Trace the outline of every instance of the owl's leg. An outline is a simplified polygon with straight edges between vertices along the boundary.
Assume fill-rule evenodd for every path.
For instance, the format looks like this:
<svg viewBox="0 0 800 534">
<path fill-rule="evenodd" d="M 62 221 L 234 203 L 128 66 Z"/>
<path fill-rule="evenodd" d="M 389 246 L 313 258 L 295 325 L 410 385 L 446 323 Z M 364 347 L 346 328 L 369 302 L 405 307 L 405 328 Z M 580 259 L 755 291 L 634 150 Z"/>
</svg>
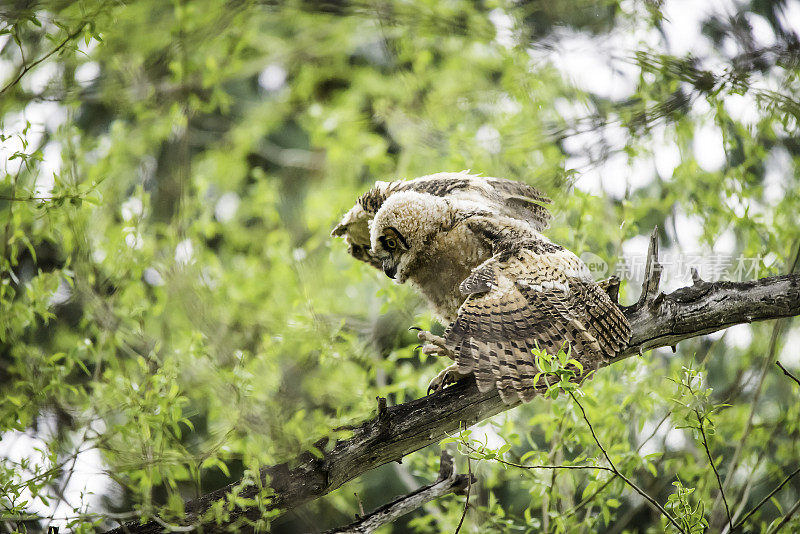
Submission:
<svg viewBox="0 0 800 534">
<path fill-rule="evenodd" d="M 444 338 L 435 335 L 427 331 L 419 330 L 418 334 L 418 338 L 423 344 L 421 349 L 423 353 L 430 355 L 445 356 L 455 360 L 455 355 L 446 345 Z"/>
<path fill-rule="evenodd" d="M 446 385 L 454 383 L 465 375 L 458 372 L 457 368 L 457 364 L 452 364 L 436 375 L 431 381 L 428 387 L 427 394 L 429 395 L 433 392 L 443 389 Z"/>
</svg>

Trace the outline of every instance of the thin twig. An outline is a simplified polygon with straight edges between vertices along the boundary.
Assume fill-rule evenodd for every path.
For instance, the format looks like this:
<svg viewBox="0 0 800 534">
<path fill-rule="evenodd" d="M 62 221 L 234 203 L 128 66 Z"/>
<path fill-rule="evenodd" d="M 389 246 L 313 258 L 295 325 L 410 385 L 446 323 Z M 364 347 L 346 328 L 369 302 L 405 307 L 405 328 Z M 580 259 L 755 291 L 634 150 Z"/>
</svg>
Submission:
<svg viewBox="0 0 800 534">
<path fill-rule="evenodd" d="M 363 504 L 357 492 L 354 492 L 354 495 L 357 501 L 359 509 L 359 517 L 362 517 L 366 515 L 364 509 Z"/>
<path fill-rule="evenodd" d="M 152 515 L 152 519 L 160 525 L 169 532 L 189 532 L 194 531 L 198 529 L 198 525 L 194 524 L 188 525 L 179 525 L 171 524 L 165 521 L 156 515 Z"/>
<path fill-rule="evenodd" d="M 10 232 L 13 216 L 13 203 L 16 199 L 16 194 L 17 184 L 22 167 L 21 164 L 11 183 L 11 194 L 9 198 L 10 202 L 8 208 L 8 218 L 4 230 L 4 239 L 3 258 L 8 259 L 8 267 L 11 271 L 11 259 L 8 255 Z"/>
<path fill-rule="evenodd" d="M 751 510 L 740 520 L 732 527 L 731 532 L 741 527 L 748 518 L 752 515 L 763 505 L 768 501 L 787 483 L 800 472 L 800 468 L 798 468 L 790 474 L 774 489 L 766 496 Z"/>
<path fill-rule="evenodd" d="M 780 362 L 781 361 L 775 361 L 776 365 L 782 370 L 785 375 L 793 380 L 799 385 L 800 385 L 800 380 L 787 370 Z"/>
<path fill-rule="evenodd" d="M 19 82 L 24 75 L 37 66 L 59 51 L 82 32 L 84 27 L 90 22 L 88 20 L 82 22 L 75 31 L 68 35 L 62 42 L 49 52 L 37 60 L 30 64 L 23 67 L 15 78 L 3 87 L 0 91 L 0 96 L 11 87 Z"/>
<path fill-rule="evenodd" d="M 705 419 L 699 413 L 698 409 L 695 409 L 694 411 L 698 421 L 703 445 L 708 459 L 717 481 L 721 497 L 725 506 L 728 519 L 728 523 L 731 528 L 733 527 L 733 523 L 727 499 L 724 492 L 723 485 L 708 446 L 707 438 L 704 429 L 704 423 Z"/>
<path fill-rule="evenodd" d="M 557 470 L 561 469 L 570 470 L 599 470 L 611 472 L 616 474 L 614 470 L 608 467 L 592 465 L 546 465 L 542 464 L 536 465 L 527 465 L 511 462 L 496 457 L 491 459 L 491 460 L 506 466 L 511 467 L 530 470 L 542 469 L 547 470 Z M 480 454 L 480 451 L 476 449 L 466 441 L 460 441 L 470 452 Z"/>
<path fill-rule="evenodd" d="M 468 481 L 466 491 L 465 503 L 463 511 L 461 517 L 454 534 L 459 534 L 461 528 L 465 519 L 469 505 L 470 492 L 471 492 L 472 479 L 471 462 L 469 456 L 467 456 L 468 472 Z"/>
<path fill-rule="evenodd" d="M 70 200 L 80 198 L 84 198 L 79 194 L 75 195 L 64 195 L 52 197 L 38 197 L 34 196 L 20 197 L 12 196 L 0 195 L 0 200 L 14 202 L 33 202 L 31 201 L 50 202 L 60 200 Z"/>
<path fill-rule="evenodd" d="M 580 503 L 566 513 L 565 517 L 573 515 L 594 498 L 598 494 L 604 490 L 615 478 L 618 474 L 613 469 L 604 466 L 588 465 L 547 465 L 543 464 L 533 465 L 526 465 L 507 461 L 496 457 L 491 460 L 506 466 L 527 470 L 553 470 L 554 473 L 560 470 L 591 470 L 606 471 L 612 473 L 612 477 Z M 468 441 L 462 440 L 462 444 L 471 452 L 479 453 L 479 451 L 470 445 Z"/>
<path fill-rule="evenodd" d="M 642 501 L 637 504 L 627 509 L 624 513 L 620 510 L 620 514 L 603 534 L 625 534 L 636 530 L 639 522 L 636 520 L 644 514 L 649 505 L 646 501 Z M 658 493 L 671 485 L 671 480 L 666 477 L 653 479 L 648 491 Z M 592 516 L 587 514 L 594 508 L 588 507 L 585 521 Z M 586 532 L 597 532 L 595 531 L 583 531 Z M 631 528 L 631 522 L 634 528 Z"/>
<path fill-rule="evenodd" d="M 73 454 L 69 456 L 61 463 L 47 470 L 37 474 L 17 484 L 10 485 L 5 489 L 15 491 L 41 479 L 53 476 L 64 468 L 69 463 L 80 454 L 98 447 L 95 443 L 86 448 L 81 450 L 76 450 Z"/>
<path fill-rule="evenodd" d="M 606 482 L 584 499 L 577 505 L 573 508 L 565 513 L 563 517 L 569 517 L 575 514 L 590 502 L 609 485 L 616 479 L 616 473 L 611 472 L 613 476 L 606 481 Z"/>
<path fill-rule="evenodd" d="M 637 453 L 643 448 L 646 443 L 650 441 L 657 433 L 662 424 L 669 418 L 672 412 L 670 409 L 659 422 L 655 427 L 650 435 L 644 440 L 640 443 L 636 450 Z"/>
<path fill-rule="evenodd" d="M 736 470 L 748 436 L 752 430 L 754 418 L 763 389 L 763 386 L 768 369 L 768 362 L 775 356 L 778 340 L 782 332 L 786 320 L 779 318 L 773 325 L 768 348 L 768 355 L 765 359 L 761 367 L 758 382 L 751 402 L 751 406 L 745 428 L 735 450 L 725 479 L 723 485 L 726 490 L 729 487 L 733 479 L 733 474 Z M 712 506 L 712 511 L 718 504 L 719 496 Z"/>
<path fill-rule="evenodd" d="M 63 481 L 57 484 L 55 490 L 56 494 L 60 501 L 69 506 L 70 504 L 66 496 L 66 489 L 75 472 L 75 467 L 79 455 L 77 451 L 79 451 L 81 446 L 87 442 L 87 435 L 90 429 L 88 424 L 84 429 L 80 442 L 76 448 L 76 452 L 72 456 L 72 463 Z M 52 507 L 52 512 L 50 518 L 51 523 L 54 519 L 58 504 Z"/>
<path fill-rule="evenodd" d="M 673 524 L 678 531 L 685 534 L 685 531 L 671 515 L 657 501 L 624 475 L 616 468 L 605 449 L 600 442 L 596 435 L 592 425 L 589 420 L 582 405 L 575 396 L 573 392 L 568 392 L 581 411 L 584 420 L 588 426 L 595 442 L 600 449 L 610 466 L 610 469 L 635 491 L 649 502 L 663 515 Z"/>
<path fill-rule="evenodd" d="M 748 501 L 750 491 L 756 479 L 755 474 L 766 457 L 761 454 L 751 468 L 741 495 L 739 501 L 739 505 L 735 509 L 733 513 L 733 519 L 738 522 L 739 519 L 743 514 Z M 774 426 L 770 435 L 763 443 L 771 443 L 773 439 L 779 430 L 779 426 Z M 728 527 L 725 527 L 721 534 L 727 534 L 732 530 Z"/>
<path fill-rule="evenodd" d="M 544 534 L 549 533 L 549 510 L 552 499 L 553 489 L 556 484 L 556 477 L 559 470 L 551 470 L 551 476 L 550 483 L 547 488 L 545 496 L 542 500 L 542 530 Z M 561 450 L 560 444 L 563 434 L 563 425 L 568 412 L 566 409 L 560 419 L 556 432 L 552 436 L 551 449 L 548 455 L 548 463 L 553 464 L 557 453 Z"/>
<path fill-rule="evenodd" d="M 770 531 L 769 534 L 775 534 L 781 530 L 788 522 L 791 518 L 800 508 L 800 500 L 798 500 L 792 507 L 784 516 L 780 523 L 775 527 L 775 529 Z"/>
<path fill-rule="evenodd" d="M 733 514 L 733 517 L 735 521 L 739 520 L 743 513 L 748 501 L 751 489 L 756 481 L 755 473 L 762 463 L 764 456 L 762 456 L 755 462 L 754 467 L 747 478 L 747 481 L 743 489 L 739 505 L 735 510 Z M 726 526 L 726 529 L 722 531 L 722 534 L 726 534 L 732 530 Z M 764 442 L 768 444 L 768 441 Z"/>
</svg>

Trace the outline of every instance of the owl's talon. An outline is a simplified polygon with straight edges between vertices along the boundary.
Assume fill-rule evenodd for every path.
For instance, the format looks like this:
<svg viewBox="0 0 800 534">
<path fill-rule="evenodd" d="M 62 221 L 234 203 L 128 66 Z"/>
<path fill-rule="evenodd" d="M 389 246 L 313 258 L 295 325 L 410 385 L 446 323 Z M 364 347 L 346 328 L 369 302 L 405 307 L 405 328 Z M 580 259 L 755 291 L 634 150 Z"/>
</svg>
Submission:
<svg viewBox="0 0 800 534">
<path fill-rule="evenodd" d="M 421 332 L 423 331 L 422 328 L 416 326 L 412 326 L 408 328 L 409 331 L 413 331 L 415 330 Z"/>
<path fill-rule="evenodd" d="M 447 346 L 444 338 L 430 333 L 421 329 L 418 333 L 418 339 L 423 342 L 422 352 L 429 355 L 445 356 L 455 360 L 455 354 Z"/>
<path fill-rule="evenodd" d="M 425 354 L 429 355 L 434 356 L 442 355 L 443 351 L 443 348 L 429 343 L 425 343 L 427 344 L 421 345 L 421 351 Z"/>
<path fill-rule="evenodd" d="M 455 383 L 461 376 L 458 372 L 455 364 L 448 367 L 436 375 L 431 381 L 427 390 L 427 395 L 445 388 L 447 385 Z"/>
</svg>

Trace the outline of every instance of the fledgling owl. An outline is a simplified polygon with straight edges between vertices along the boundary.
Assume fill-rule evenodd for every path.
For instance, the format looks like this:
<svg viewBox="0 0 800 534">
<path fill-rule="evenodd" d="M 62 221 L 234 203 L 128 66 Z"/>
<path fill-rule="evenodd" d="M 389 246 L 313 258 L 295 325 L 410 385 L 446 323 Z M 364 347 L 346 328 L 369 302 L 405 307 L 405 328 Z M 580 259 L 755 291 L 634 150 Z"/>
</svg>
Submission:
<svg viewBox="0 0 800 534">
<path fill-rule="evenodd" d="M 473 372 L 481 392 L 496 387 L 505 403 L 530 400 L 537 394 L 533 376 L 538 372 L 531 350 L 537 347 L 553 355 L 567 346 L 587 370 L 616 355 L 630 340 L 630 326 L 622 313 L 577 256 L 541 235 L 550 217 L 542 204 L 550 200 L 532 187 L 512 181 L 464 174 L 443 173 L 405 182 L 379 183 L 346 214 L 333 235 L 345 235 L 352 255 L 379 268 L 399 283 L 410 281 L 430 303 L 438 316 L 449 325 L 442 337 L 420 331 L 424 353 L 448 356 L 456 362 L 435 377 L 429 389 L 434 391 Z M 365 243 L 364 226 L 368 227 L 369 249 Z"/>
</svg>

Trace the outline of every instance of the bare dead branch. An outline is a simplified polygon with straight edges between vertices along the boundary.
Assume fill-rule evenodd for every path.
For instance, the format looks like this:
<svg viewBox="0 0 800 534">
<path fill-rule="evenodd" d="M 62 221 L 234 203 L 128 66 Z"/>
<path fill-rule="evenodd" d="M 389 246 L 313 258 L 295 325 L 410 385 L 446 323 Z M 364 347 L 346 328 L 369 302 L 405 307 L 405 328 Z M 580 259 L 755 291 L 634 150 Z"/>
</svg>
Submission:
<svg viewBox="0 0 800 534">
<path fill-rule="evenodd" d="M 799 385 L 800 385 L 800 380 L 786 369 L 785 368 L 780 362 L 781 361 L 775 361 L 776 365 L 782 370 L 785 375 L 794 381 Z"/>
<path fill-rule="evenodd" d="M 662 270 L 662 266 L 659 262 L 658 257 L 659 252 L 658 233 L 658 227 L 655 227 L 651 234 L 641 294 L 637 306 L 642 307 L 655 301 L 660 283 L 660 279 Z"/>
<path fill-rule="evenodd" d="M 746 282 L 703 282 L 679 289 L 663 297 L 653 309 L 636 305 L 622 309 L 632 326 L 632 338 L 629 346 L 614 361 L 621 360 L 634 354 L 659 347 L 674 346 L 680 341 L 722 330 L 733 325 L 800 315 L 800 275 L 794 274 L 770 277 Z"/>
<path fill-rule="evenodd" d="M 432 500 L 451 493 L 460 493 L 468 491 L 473 481 L 473 477 L 471 473 L 460 475 L 455 474 L 453 459 L 447 451 L 443 450 L 441 455 L 439 477 L 434 483 L 424 486 L 377 509 L 373 512 L 344 527 L 327 531 L 323 534 L 368 534 L 373 532 L 378 528 L 422 506 Z M 467 492 L 467 501 L 469 496 Z"/>
</svg>

